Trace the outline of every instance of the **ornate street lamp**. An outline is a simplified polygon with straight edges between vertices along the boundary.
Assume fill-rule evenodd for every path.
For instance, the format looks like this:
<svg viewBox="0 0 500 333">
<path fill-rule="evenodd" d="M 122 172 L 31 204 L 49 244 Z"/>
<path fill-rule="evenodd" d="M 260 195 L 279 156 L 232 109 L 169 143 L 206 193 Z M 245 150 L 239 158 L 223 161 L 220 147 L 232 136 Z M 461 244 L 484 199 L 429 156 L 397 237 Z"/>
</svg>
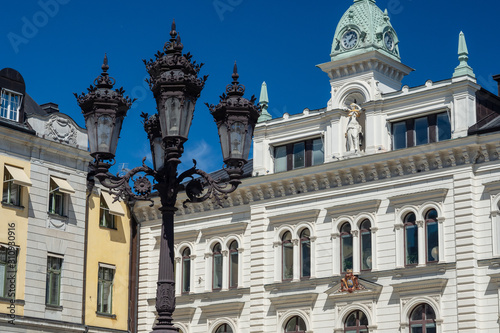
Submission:
<svg viewBox="0 0 500 333">
<path fill-rule="evenodd" d="M 247 161 L 254 128 L 260 113 L 260 107 L 256 105 L 254 95 L 249 101 L 243 97 L 245 87 L 239 84 L 237 70 L 235 64 L 232 84 L 228 85 L 217 106 L 209 106 L 218 127 L 224 161 L 230 180 L 224 183 L 214 179 L 208 174 L 196 168 L 196 160 L 193 167 L 177 176 L 177 168 L 187 140 L 196 102 L 208 76 L 197 78 L 202 65 L 191 61 L 192 55 L 182 53 L 183 46 L 173 22 L 170 34 L 171 38 L 165 45 L 162 52 L 158 51 L 154 60 L 144 61 L 147 70 L 150 75 L 149 84 L 157 104 L 158 113 L 151 116 L 142 113 L 144 128 L 150 141 L 154 170 L 144 164 L 131 170 L 122 177 L 113 175 L 108 171 L 113 162 L 123 119 L 134 100 L 124 96 L 123 88 L 112 90 L 115 80 L 108 75 L 107 56 L 104 60 L 103 72 L 95 81 L 95 87 L 91 85 L 87 93 L 75 95 L 84 115 L 89 136 L 90 154 L 95 160 L 90 163 L 89 181 L 91 185 L 94 177 L 104 186 L 112 190 L 117 198 L 127 198 L 139 200 L 150 200 L 154 196 L 158 195 L 161 201 L 162 223 L 156 303 L 158 318 L 152 332 L 175 332 L 179 331 L 172 325 L 172 314 L 175 309 L 174 257 L 173 253 L 175 204 L 179 190 L 184 188 L 188 198 L 184 203 L 202 202 L 212 197 L 222 207 L 223 200 L 239 186 L 244 165 Z M 185 187 L 180 183 L 189 178 Z M 133 177 L 141 172 L 144 176 Z M 194 175 L 201 176 L 193 179 Z"/>
</svg>

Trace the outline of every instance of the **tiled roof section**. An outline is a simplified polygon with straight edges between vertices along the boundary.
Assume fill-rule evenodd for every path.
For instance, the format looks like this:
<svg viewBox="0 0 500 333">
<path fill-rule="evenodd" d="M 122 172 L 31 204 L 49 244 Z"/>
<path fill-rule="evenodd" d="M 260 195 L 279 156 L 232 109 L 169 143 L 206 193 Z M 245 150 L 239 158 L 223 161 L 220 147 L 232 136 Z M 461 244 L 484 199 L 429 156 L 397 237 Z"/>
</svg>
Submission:
<svg viewBox="0 0 500 333">
<path fill-rule="evenodd" d="M 220 179 L 223 181 L 228 181 L 229 177 L 227 173 L 224 169 L 220 169 L 209 174 L 214 179 Z M 252 176 L 253 166 L 253 160 L 251 159 L 244 165 L 242 178 L 247 178 Z"/>
<path fill-rule="evenodd" d="M 35 114 L 44 116 L 48 114 L 32 99 L 30 95 L 26 94 L 25 97 L 24 104 L 24 108 L 25 114 Z"/>
<path fill-rule="evenodd" d="M 468 131 L 469 135 L 486 133 L 500 130 L 500 97 L 482 88 L 476 92 L 476 113 L 477 121 L 474 125 L 470 127 Z"/>
</svg>

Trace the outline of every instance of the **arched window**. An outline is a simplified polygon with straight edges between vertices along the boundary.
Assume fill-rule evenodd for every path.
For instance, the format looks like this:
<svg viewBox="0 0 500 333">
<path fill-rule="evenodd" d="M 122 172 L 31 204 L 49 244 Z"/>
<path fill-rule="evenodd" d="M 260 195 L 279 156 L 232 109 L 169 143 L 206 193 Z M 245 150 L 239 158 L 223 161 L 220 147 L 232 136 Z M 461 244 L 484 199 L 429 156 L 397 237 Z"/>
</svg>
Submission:
<svg viewBox="0 0 500 333">
<path fill-rule="evenodd" d="M 291 280 L 293 277 L 293 248 L 292 237 L 291 233 L 287 231 L 283 234 L 282 239 L 282 280 Z"/>
<path fill-rule="evenodd" d="M 418 255 L 418 227 L 416 223 L 416 217 L 414 213 L 408 213 L 404 219 L 405 243 L 405 265 L 417 265 L 419 260 Z"/>
<path fill-rule="evenodd" d="M 229 247 L 229 254 L 230 258 L 229 263 L 229 288 L 236 288 L 238 285 L 238 267 L 239 263 L 238 256 L 238 242 L 236 241 L 232 241 Z"/>
<path fill-rule="evenodd" d="M 299 333 L 305 333 L 306 329 L 306 326 L 304 321 L 301 317 L 297 316 L 294 316 L 286 323 L 284 332 Z"/>
<path fill-rule="evenodd" d="M 438 222 L 437 220 L 438 216 L 436 209 L 432 209 L 427 212 L 425 217 L 426 229 L 426 252 L 427 262 L 438 262 L 439 260 Z"/>
<path fill-rule="evenodd" d="M 366 316 L 363 312 L 359 310 L 355 310 L 348 315 L 344 323 L 344 333 L 368 333 L 368 320 Z"/>
<path fill-rule="evenodd" d="M 371 224 L 369 220 L 365 219 L 360 226 L 360 232 L 361 266 L 361 270 L 371 270 L 372 266 L 372 249 L 371 228 Z"/>
<path fill-rule="evenodd" d="M 347 222 L 341 226 L 340 233 L 341 247 L 340 251 L 341 255 L 341 268 L 342 272 L 346 272 L 349 269 L 353 269 L 353 238 L 351 232 L 351 225 Z"/>
<path fill-rule="evenodd" d="M 434 311 L 430 305 L 424 303 L 417 306 L 415 308 L 411 313 L 409 320 L 410 328 L 410 333 L 436 333 L 436 325 L 435 321 L 436 317 Z"/>
<path fill-rule="evenodd" d="M 191 264 L 191 257 L 190 259 L 191 252 L 189 248 L 185 248 L 183 252 L 182 253 L 182 293 L 188 293 L 190 290 L 190 284 Z"/>
<path fill-rule="evenodd" d="M 231 327 L 227 324 L 223 324 L 219 326 L 215 332 L 216 333 L 233 333 L 233 331 Z"/>
<path fill-rule="evenodd" d="M 222 277 L 223 275 L 222 270 L 223 260 L 221 251 L 221 247 L 220 243 L 218 243 L 213 246 L 213 252 L 212 250 L 213 256 L 213 284 L 212 288 L 215 290 L 223 288 L 222 287 Z"/>
<path fill-rule="evenodd" d="M 310 233 L 308 229 L 303 229 L 300 235 L 301 253 L 301 278 L 309 278 L 311 275 L 311 262 L 310 237 Z"/>
</svg>

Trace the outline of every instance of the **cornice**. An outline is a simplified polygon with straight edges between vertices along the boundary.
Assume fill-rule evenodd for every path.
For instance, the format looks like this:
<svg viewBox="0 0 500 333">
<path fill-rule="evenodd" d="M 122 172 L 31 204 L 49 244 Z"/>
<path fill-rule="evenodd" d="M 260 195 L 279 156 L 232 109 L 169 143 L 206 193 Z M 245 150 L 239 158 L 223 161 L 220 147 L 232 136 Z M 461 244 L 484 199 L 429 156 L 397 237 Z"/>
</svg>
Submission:
<svg viewBox="0 0 500 333">
<path fill-rule="evenodd" d="M 285 222 L 288 223 L 304 222 L 305 221 L 314 222 L 316 221 L 320 211 L 319 209 L 312 209 L 310 210 L 303 210 L 296 212 L 285 214 L 281 214 L 269 217 L 270 223 L 273 224 L 277 224 Z"/>
<path fill-rule="evenodd" d="M 220 317 L 221 313 L 224 313 L 225 316 L 230 316 L 239 317 L 244 306 L 246 302 L 224 302 L 220 303 L 212 303 L 205 305 L 200 306 L 203 315 L 209 318 Z"/>
<path fill-rule="evenodd" d="M 296 293 L 289 294 L 283 295 L 285 294 L 277 295 L 270 295 L 269 299 L 274 307 L 278 310 L 282 309 L 295 308 L 307 308 L 312 309 L 315 303 L 319 293 L 314 292 L 310 292 L 302 293 L 294 292 Z"/>
<path fill-rule="evenodd" d="M 449 279 L 443 278 L 434 278 L 430 279 L 425 279 L 413 280 L 399 283 L 391 284 L 392 289 L 402 296 L 417 294 L 427 293 L 431 293 L 442 294 L 447 283 Z"/>
<path fill-rule="evenodd" d="M 394 207 L 399 208 L 407 204 L 418 205 L 423 203 L 427 201 L 443 202 L 447 194 L 448 189 L 444 188 L 440 188 L 442 189 L 437 189 L 424 191 L 414 192 L 396 196 L 389 197 L 390 204 Z"/>
<path fill-rule="evenodd" d="M 215 205 L 209 200 L 203 203 L 190 204 L 187 209 L 181 206 L 186 194 L 179 193 L 177 217 L 190 216 L 208 218 L 203 212 L 212 211 L 216 214 L 233 214 L 237 211 L 247 211 L 249 205 L 261 204 L 270 208 L 277 208 L 287 204 L 296 203 L 299 198 L 316 194 L 322 196 L 335 194 L 332 189 L 345 190 L 366 184 L 379 184 L 390 180 L 399 181 L 410 177 L 430 175 L 437 172 L 446 172 L 452 174 L 455 168 L 465 167 L 472 168 L 473 172 L 483 164 L 499 160 L 500 148 L 499 134 L 492 134 L 481 136 L 471 136 L 394 151 L 385 152 L 326 163 L 317 166 L 268 175 L 243 179 L 242 183 L 238 189 L 229 195 L 222 208 Z M 152 208 L 144 208 L 150 211 L 144 215 L 149 218 L 153 217 Z M 438 190 L 438 197 L 444 194 Z"/>
<path fill-rule="evenodd" d="M 360 212 L 376 213 L 381 202 L 382 201 L 378 199 L 373 199 L 375 200 L 359 201 L 344 205 L 335 205 L 327 208 L 327 214 L 333 217 L 336 217 L 342 215 L 355 215 Z"/>
</svg>

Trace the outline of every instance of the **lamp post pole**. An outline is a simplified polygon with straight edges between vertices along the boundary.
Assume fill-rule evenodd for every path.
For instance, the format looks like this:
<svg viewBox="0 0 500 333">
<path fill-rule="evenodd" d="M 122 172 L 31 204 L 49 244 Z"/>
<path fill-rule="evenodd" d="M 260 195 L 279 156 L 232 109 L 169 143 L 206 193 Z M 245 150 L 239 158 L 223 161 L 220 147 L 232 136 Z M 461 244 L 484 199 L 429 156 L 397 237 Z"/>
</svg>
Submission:
<svg viewBox="0 0 500 333">
<path fill-rule="evenodd" d="M 174 21 L 170 33 L 171 37 L 162 50 L 157 52 L 154 60 L 144 61 L 150 77 L 147 81 L 156 101 L 158 113 L 152 115 L 142 114 L 144 127 L 150 143 L 154 169 L 144 164 L 131 170 L 123 176 L 115 176 L 108 171 L 113 164 L 119 136 L 123 120 L 134 101 L 124 95 L 125 91 L 121 88 L 113 90 L 115 81 L 107 72 L 109 67 L 105 56 L 101 74 L 88 89 L 87 93 L 74 94 L 84 116 L 89 137 L 90 153 L 94 160 L 90 163 L 89 182 L 93 187 L 94 178 L 113 192 L 116 198 L 152 201 L 153 196 L 159 196 L 161 203 L 162 222 L 159 265 L 156 300 L 156 306 L 158 317 L 153 329 L 154 333 L 179 332 L 172 324 L 172 316 L 175 309 L 174 244 L 174 217 L 176 210 L 177 195 L 180 189 L 184 189 L 188 198 L 183 204 L 199 202 L 212 199 L 222 206 L 225 198 L 238 187 L 249 152 L 254 128 L 260 113 L 260 107 L 256 105 L 254 96 L 249 100 L 243 97 L 245 87 L 239 83 L 236 63 L 233 70 L 232 83 L 228 85 L 217 105 L 207 105 L 214 118 L 218 128 L 225 167 L 228 174 L 228 180 L 222 181 L 213 179 L 210 175 L 194 166 L 178 175 L 177 168 L 184 149 L 183 145 L 187 140 L 196 102 L 208 76 L 199 79 L 198 74 L 203 64 L 192 63 L 190 54 L 182 54 L 183 46 Z M 187 181 L 186 187 L 180 185 Z"/>
</svg>

